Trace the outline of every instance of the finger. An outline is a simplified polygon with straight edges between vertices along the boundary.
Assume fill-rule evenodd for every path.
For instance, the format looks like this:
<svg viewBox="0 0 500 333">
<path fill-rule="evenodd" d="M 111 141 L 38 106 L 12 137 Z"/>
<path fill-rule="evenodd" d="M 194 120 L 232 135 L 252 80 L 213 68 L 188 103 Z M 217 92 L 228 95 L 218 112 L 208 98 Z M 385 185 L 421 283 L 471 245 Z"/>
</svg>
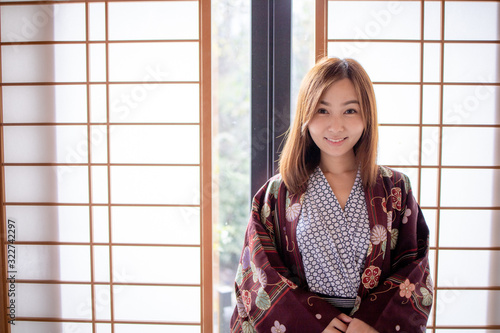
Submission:
<svg viewBox="0 0 500 333">
<path fill-rule="evenodd" d="M 347 330 L 347 325 L 343 322 L 340 320 L 336 318 L 335 320 L 334 318 L 333 324 L 334 328 L 340 331 L 341 332 L 346 332 Z"/>
<path fill-rule="evenodd" d="M 352 318 L 347 315 L 343 313 L 342 313 L 338 316 L 337 317 L 338 319 L 345 323 L 349 323 L 354 319 Z"/>
</svg>

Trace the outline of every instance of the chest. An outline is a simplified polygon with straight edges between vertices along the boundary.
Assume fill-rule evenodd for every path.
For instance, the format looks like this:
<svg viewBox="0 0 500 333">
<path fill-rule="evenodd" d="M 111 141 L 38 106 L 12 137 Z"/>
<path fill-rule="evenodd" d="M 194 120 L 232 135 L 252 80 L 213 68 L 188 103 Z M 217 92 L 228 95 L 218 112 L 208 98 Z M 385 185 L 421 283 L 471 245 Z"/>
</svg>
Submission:
<svg viewBox="0 0 500 333">
<path fill-rule="evenodd" d="M 354 184 L 356 176 L 356 172 L 344 175 L 338 176 L 340 175 L 335 175 L 327 173 L 325 176 L 342 209 L 344 209 Z"/>
</svg>

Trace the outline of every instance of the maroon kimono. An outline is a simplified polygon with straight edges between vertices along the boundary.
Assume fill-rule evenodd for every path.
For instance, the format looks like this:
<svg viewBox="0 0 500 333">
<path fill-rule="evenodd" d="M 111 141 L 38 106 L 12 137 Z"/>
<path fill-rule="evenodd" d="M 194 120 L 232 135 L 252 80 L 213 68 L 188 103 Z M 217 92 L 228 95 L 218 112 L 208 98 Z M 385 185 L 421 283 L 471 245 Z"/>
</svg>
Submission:
<svg viewBox="0 0 500 333">
<path fill-rule="evenodd" d="M 303 195 L 291 195 L 278 174 L 270 179 L 255 195 L 252 206 L 252 213 L 246 232 L 244 246 L 235 282 L 237 304 L 231 320 L 231 332 L 269 332 L 273 333 L 312 332 L 322 332 L 331 321 L 342 312 L 308 290 L 308 288 L 296 239 L 296 229 L 300 213 Z M 381 332 L 421 332 L 425 329 L 433 298 L 433 291 L 428 262 L 428 229 L 420 209 L 413 195 L 407 176 L 385 167 L 380 167 L 375 187 L 365 190 L 371 230 L 369 247 L 355 305 L 350 315 L 363 321 Z"/>
</svg>

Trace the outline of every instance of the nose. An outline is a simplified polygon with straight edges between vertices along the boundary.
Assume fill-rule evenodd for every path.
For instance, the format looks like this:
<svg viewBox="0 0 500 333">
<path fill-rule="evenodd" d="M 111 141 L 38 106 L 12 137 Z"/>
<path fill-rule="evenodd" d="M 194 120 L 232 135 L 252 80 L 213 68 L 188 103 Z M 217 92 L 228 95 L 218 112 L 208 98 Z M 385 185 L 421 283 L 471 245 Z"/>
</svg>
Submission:
<svg viewBox="0 0 500 333">
<path fill-rule="evenodd" d="M 331 115 L 329 118 L 328 130 L 331 132 L 335 133 L 344 131 L 345 127 L 344 126 L 344 121 L 342 117 L 342 116 L 335 115 Z"/>
</svg>

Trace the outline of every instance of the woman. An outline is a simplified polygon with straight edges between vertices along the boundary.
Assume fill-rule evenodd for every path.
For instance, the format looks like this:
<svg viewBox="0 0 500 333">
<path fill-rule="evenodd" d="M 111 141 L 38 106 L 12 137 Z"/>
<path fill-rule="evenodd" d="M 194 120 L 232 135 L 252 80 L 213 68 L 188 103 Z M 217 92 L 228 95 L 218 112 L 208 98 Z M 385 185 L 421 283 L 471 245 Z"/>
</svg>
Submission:
<svg viewBox="0 0 500 333">
<path fill-rule="evenodd" d="M 297 112 L 280 159 L 280 173 L 269 180 L 254 197 L 251 218 L 247 228 L 244 247 L 236 278 L 237 305 L 231 321 L 231 332 L 424 332 L 432 302 L 432 282 L 429 275 L 428 254 L 428 230 L 420 209 L 413 196 L 408 178 L 404 174 L 376 165 L 378 135 L 375 98 L 371 81 L 362 67 L 354 59 L 321 59 L 306 76 L 299 92 Z"/>
</svg>

